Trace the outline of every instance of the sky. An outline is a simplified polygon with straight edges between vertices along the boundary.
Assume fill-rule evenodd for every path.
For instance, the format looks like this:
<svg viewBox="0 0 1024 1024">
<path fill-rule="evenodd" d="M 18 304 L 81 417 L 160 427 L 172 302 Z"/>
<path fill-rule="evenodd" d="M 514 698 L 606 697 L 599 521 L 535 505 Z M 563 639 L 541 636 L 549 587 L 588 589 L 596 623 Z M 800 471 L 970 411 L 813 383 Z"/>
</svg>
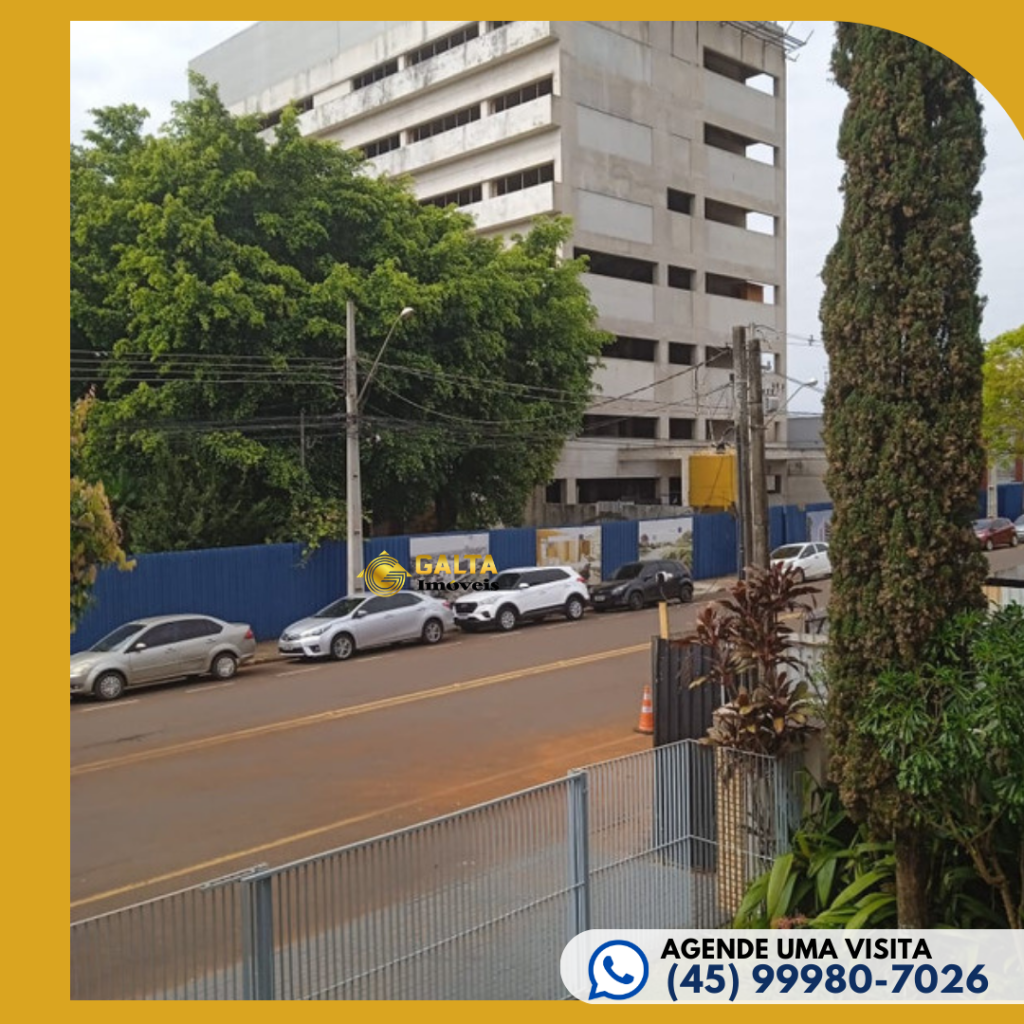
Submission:
<svg viewBox="0 0 1024 1024">
<path fill-rule="evenodd" d="M 791 35 L 806 42 L 789 65 L 787 81 L 787 288 L 789 412 L 818 412 L 827 376 L 827 360 L 822 346 L 818 312 L 822 291 L 820 269 L 835 239 L 843 204 L 839 188 L 843 167 L 834 152 L 846 95 L 832 83 L 828 67 L 833 32 L 831 22 L 796 22 L 787 26 Z M 81 141 L 81 132 L 90 126 L 89 109 L 132 102 L 149 110 L 151 117 L 146 129 L 155 133 L 170 115 L 170 102 L 187 98 L 187 61 L 252 24 L 248 22 L 209 21 L 205 22 L 70 22 L 71 142 Z M 984 107 L 987 159 L 981 182 L 982 206 L 973 226 L 982 263 L 981 294 L 987 298 L 981 334 L 986 340 L 1024 324 L 1024 187 L 1024 139 L 1002 106 L 979 84 L 978 93 Z M 801 386 L 814 379 L 817 385 Z"/>
</svg>

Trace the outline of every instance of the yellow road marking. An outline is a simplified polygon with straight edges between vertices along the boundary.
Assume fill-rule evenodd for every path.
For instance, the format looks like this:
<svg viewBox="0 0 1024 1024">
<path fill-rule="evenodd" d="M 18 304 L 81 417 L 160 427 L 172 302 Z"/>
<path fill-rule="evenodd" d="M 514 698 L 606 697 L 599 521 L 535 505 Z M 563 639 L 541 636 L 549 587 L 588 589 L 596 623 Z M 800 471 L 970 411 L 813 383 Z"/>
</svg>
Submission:
<svg viewBox="0 0 1024 1024">
<path fill-rule="evenodd" d="M 149 878 L 75 900 L 70 903 L 71 910 L 183 877 L 212 868 L 219 867 L 232 861 L 257 855 L 313 837 L 368 820 L 390 814 L 441 797 L 448 797 L 467 790 L 486 785 L 554 763 L 555 759 L 522 766 L 489 776 L 452 788 L 425 794 L 418 798 L 307 830 Z M 609 747 L 631 746 L 639 737 L 623 737 L 582 749 L 573 754 L 573 758 L 583 760 L 584 756 Z M 564 757 L 556 760 L 564 761 Z"/>
<path fill-rule="evenodd" d="M 448 685 L 428 690 L 405 694 L 226 733 L 168 745 L 134 753 L 85 763 L 71 768 L 71 778 L 97 772 L 205 749 L 229 743 L 325 723 L 490 686 L 505 682 L 571 668 L 649 650 L 649 643 L 644 643 L 534 666 Z"/>
</svg>

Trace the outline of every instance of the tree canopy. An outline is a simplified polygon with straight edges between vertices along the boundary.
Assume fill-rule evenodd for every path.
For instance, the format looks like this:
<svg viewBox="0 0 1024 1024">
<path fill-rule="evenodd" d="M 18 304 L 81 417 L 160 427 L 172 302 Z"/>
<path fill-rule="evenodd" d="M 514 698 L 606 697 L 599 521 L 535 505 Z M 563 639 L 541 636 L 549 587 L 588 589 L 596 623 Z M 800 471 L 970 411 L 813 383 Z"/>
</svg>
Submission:
<svg viewBox="0 0 1024 1024">
<path fill-rule="evenodd" d="M 985 349 L 984 368 L 984 398 L 983 433 L 990 459 L 1024 458 L 1024 325 L 998 336 L 988 343 Z"/>
<path fill-rule="evenodd" d="M 977 294 L 980 267 L 971 225 L 980 201 L 978 186 L 984 153 L 981 113 L 972 76 L 945 56 L 910 38 L 865 24 L 839 23 L 831 61 L 836 80 L 849 96 L 839 134 L 839 153 L 844 162 L 844 208 L 838 236 L 824 266 L 823 335 L 830 362 L 830 380 L 824 403 L 827 485 L 834 502 L 830 555 L 835 575 L 830 605 L 829 688 L 834 768 L 845 802 L 882 834 L 895 835 L 901 926 L 920 926 L 922 873 L 917 870 L 907 795 L 862 724 L 860 708 L 882 671 L 913 668 L 930 639 L 948 617 L 981 605 L 985 563 L 971 532 L 984 461 L 981 439 L 982 347 L 979 334 L 981 302 Z"/>
<path fill-rule="evenodd" d="M 72 634 L 89 604 L 99 568 L 110 565 L 126 570 L 135 566 L 126 557 L 120 543 L 120 531 L 114 519 L 102 483 L 90 483 L 76 475 L 80 470 L 87 420 L 95 399 L 88 396 L 76 402 L 71 411 L 70 430 L 71 460 L 70 497 L 70 626 Z"/>
<path fill-rule="evenodd" d="M 442 529 L 519 522 L 530 490 L 549 478 L 564 440 L 578 431 L 590 396 L 592 368 L 605 340 L 576 262 L 560 258 L 570 228 L 563 219 L 545 220 L 510 242 L 478 236 L 470 216 L 418 202 L 408 181 L 373 176 L 360 153 L 301 135 L 294 112 L 287 111 L 268 140 L 255 117 L 232 117 L 211 86 L 195 78 L 193 99 L 179 104 L 161 136 L 141 135 L 145 112 L 131 105 L 94 111 L 95 127 L 71 153 L 72 397 L 94 385 L 99 397 L 85 455 L 94 478 L 103 479 L 132 551 L 320 538 L 343 525 L 345 305 L 354 300 L 362 375 L 403 307 L 413 306 L 415 316 L 398 324 L 367 396 L 362 420 L 364 505 L 375 522 L 401 529 L 428 513 Z"/>
</svg>

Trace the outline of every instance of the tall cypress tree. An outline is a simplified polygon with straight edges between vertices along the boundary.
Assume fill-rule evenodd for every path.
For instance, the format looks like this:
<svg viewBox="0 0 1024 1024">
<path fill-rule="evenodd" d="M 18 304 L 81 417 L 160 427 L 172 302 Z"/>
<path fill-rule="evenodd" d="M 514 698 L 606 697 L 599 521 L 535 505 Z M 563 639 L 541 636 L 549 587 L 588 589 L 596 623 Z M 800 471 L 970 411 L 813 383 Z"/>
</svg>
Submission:
<svg viewBox="0 0 1024 1024">
<path fill-rule="evenodd" d="M 825 263 L 821 317 L 830 366 L 824 433 L 829 466 L 827 484 L 834 503 L 831 551 L 835 577 L 830 607 L 830 702 L 834 775 L 848 807 L 882 835 L 896 839 L 898 906 L 903 927 L 925 927 L 923 836 L 915 829 L 912 809 L 858 727 L 858 707 L 883 668 L 911 669 L 938 625 L 954 613 L 981 604 L 985 563 L 971 531 L 984 462 L 980 438 L 983 350 L 979 332 L 982 304 L 977 294 L 980 266 L 970 223 L 980 204 L 978 185 L 984 154 L 981 110 L 972 76 L 940 53 L 908 37 L 863 24 L 838 23 L 832 58 L 834 78 L 849 95 L 837 146 L 844 163 L 844 210 L 836 243 Z"/>
</svg>

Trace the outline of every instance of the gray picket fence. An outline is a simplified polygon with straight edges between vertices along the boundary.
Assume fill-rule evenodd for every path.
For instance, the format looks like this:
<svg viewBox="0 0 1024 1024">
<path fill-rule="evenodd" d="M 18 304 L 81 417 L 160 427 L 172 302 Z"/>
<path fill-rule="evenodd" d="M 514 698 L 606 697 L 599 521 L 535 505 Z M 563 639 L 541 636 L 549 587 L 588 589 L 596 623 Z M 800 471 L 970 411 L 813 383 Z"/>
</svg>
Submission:
<svg viewBox="0 0 1024 1024">
<path fill-rule="evenodd" d="M 398 831 L 273 868 L 256 868 L 71 924 L 71 998 L 80 999 L 559 999 L 567 996 L 559 977 L 559 955 L 570 938 L 588 928 L 712 928 L 728 926 L 747 886 L 784 848 L 799 815 L 798 762 L 721 750 L 686 740 L 573 771 L 566 777 Z"/>
</svg>

